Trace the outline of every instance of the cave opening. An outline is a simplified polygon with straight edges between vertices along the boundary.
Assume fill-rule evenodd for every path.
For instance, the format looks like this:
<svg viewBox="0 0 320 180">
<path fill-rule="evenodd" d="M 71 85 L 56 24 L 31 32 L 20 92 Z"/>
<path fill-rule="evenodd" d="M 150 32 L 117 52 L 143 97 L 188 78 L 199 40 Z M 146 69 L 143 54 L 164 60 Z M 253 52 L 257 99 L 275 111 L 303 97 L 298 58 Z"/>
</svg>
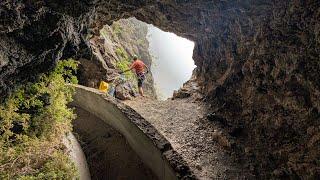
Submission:
<svg viewBox="0 0 320 180">
<path fill-rule="evenodd" d="M 199 85 L 198 91 L 203 95 L 202 103 L 209 107 L 199 116 L 211 124 L 217 124 L 226 132 L 214 131 L 211 138 L 189 138 L 180 145 L 185 152 L 196 147 L 200 147 L 196 155 L 206 160 L 214 155 L 204 154 L 200 145 L 206 147 L 214 142 L 220 141 L 231 149 L 229 154 L 240 157 L 239 161 L 245 161 L 239 166 L 254 175 L 256 179 L 278 179 L 282 178 L 293 179 L 316 179 L 319 175 L 319 137 L 320 82 L 318 74 L 320 70 L 319 55 L 320 40 L 319 1 L 314 0 L 308 1 L 209 1 L 205 0 L 191 1 L 126 1 L 122 0 L 96 1 L 64 1 L 53 0 L 23 1 L 5 0 L 0 2 L 0 103 L 8 98 L 15 90 L 31 81 L 35 81 L 41 73 L 50 72 L 60 59 L 73 58 L 81 61 L 79 84 L 96 88 L 101 80 L 118 75 L 114 64 L 110 62 L 124 55 L 121 47 L 128 47 L 128 42 L 124 46 L 122 40 L 115 43 L 104 43 L 111 51 L 101 54 L 111 61 L 95 61 L 90 50 L 86 46 L 88 30 L 93 27 L 98 27 L 125 17 L 134 17 L 163 29 L 187 37 L 195 41 L 194 58 L 197 65 L 195 82 Z M 202 126 L 195 130 L 185 129 L 194 134 L 200 134 L 199 130 L 209 128 L 210 124 L 196 123 Z M 114 39 L 122 37 L 121 29 L 113 28 L 113 34 L 107 37 Z M 213 176 L 207 180 L 221 178 L 230 173 L 229 169 L 224 169 L 222 176 Z M 194 146 L 190 145 L 190 139 L 199 139 L 199 143 Z M 177 134 L 177 129 L 182 129 L 178 122 L 176 128 L 171 131 Z M 16 166 L 20 159 L 10 158 Z M 141 55 L 140 49 L 133 47 L 135 53 Z M 21 172 L 25 173 L 25 166 L 19 166 Z M 206 169 L 200 166 L 201 172 L 207 173 Z M 169 103 L 156 101 L 153 107 L 161 103 Z M 172 107 L 167 112 L 175 111 Z M 145 91 L 153 92 L 152 88 Z M 215 165 L 212 169 L 217 169 Z"/>
<path fill-rule="evenodd" d="M 179 90 L 183 85 L 186 82 L 191 79 L 191 77 L 196 66 L 193 59 L 194 42 L 170 32 L 166 32 L 151 24 L 148 24 L 134 18 L 129 18 L 127 19 L 121 19 L 110 25 L 105 25 L 100 29 L 99 34 L 103 44 L 103 61 L 106 61 L 106 64 L 115 64 L 115 69 L 122 70 L 129 68 L 133 60 L 132 57 L 136 55 L 140 59 L 149 67 L 149 72 L 144 83 L 143 88 L 148 97 L 155 98 L 159 100 L 165 100 L 172 97 L 175 91 Z M 133 87 L 136 86 L 136 79 L 131 77 L 135 73 L 133 73 L 126 76 L 126 78 L 133 82 Z"/>
<path fill-rule="evenodd" d="M 158 28 L 152 25 L 148 25 L 148 30 L 149 52 L 152 56 L 152 63 L 151 70 L 153 75 L 155 87 L 157 92 L 158 99 L 163 100 L 172 97 L 174 91 L 182 87 L 184 83 L 190 79 L 195 66 L 193 58 L 192 58 L 194 46 L 194 42 L 187 39 L 181 37 L 173 33 L 165 32 Z"/>
</svg>

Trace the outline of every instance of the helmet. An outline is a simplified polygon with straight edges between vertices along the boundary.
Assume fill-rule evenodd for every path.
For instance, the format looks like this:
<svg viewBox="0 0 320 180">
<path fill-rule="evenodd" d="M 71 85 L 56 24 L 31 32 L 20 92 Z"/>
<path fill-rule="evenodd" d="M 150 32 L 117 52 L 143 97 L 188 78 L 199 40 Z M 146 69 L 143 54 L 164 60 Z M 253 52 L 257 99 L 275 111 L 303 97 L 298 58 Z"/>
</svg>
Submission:
<svg viewBox="0 0 320 180">
<path fill-rule="evenodd" d="M 137 60 L 138 58 L 138 56 L 137 55 L 133 55 L 133 60 Z"/>
</svg>

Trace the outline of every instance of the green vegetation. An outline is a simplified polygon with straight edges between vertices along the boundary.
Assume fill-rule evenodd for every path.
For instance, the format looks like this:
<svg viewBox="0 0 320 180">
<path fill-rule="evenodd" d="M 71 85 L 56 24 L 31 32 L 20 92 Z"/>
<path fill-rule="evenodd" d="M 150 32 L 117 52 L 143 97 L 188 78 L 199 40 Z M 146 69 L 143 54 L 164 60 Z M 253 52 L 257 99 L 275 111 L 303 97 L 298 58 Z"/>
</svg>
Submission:
<svg viewBox="0 0 320 180">
<path fill-rule="evenodd" d="M 119 23 L 118 22 L 114 22 L 111 27 L 112 27 L 113 33 L 117 35 L 119 37 L 121 34 L 123 30 Z"/>
<path fill-rule="evenodd" d="M 118 56 L 123 59 L 127 61 L 130 61 L 129 57 L 126 51 L 122 48 L 117 48 L 115 52 L 116 52 L 117 56 Z"/>
<path fill-rule="evenodd" d="M 108 33 L 105 26 L 100 30 L 100 34 L 105 40 L 107 38 L 108 34 Z"/>
<path fill-rule="evenodd" d="M 75 167 L 66 154 L 66 150 L 61 140 L 65 134 L 72 129 L 71 122 L 75 117 L 73 111 L 66 106 L 72 100 L 73 88 L 65 85 L 68 83 L 77 83 L 77 79 L 73 74 L 77 68 L 77 62 L 71 60 L 59 61 L 55 69 L 50 74 L 41 74 L 36 83 L 28 83 L 21 87 L 6 100 L 6 102 L 0 105 L 0 179 L 71 179 L 78 176 Z"/>
<path fill-rule="evenodd" d="M 116 68 L 120 70 L 120 71 L 124 71 L 130 68 L 131 63 L 132 63 L 126 51 L 122 48 L 117 48 L 115 52 L 116 52 L 117 56 L 121 58 L 120 59 L 116 64 Z M 132 82 L 136 81 L 136 77 L 134 73 L 132 71 L 128 71 L 124 73 L 125 77 L 127 80 Z M 137 90 L 136 83 L 133 83 L 134 85 L 133 89 Z"/>
</svg>

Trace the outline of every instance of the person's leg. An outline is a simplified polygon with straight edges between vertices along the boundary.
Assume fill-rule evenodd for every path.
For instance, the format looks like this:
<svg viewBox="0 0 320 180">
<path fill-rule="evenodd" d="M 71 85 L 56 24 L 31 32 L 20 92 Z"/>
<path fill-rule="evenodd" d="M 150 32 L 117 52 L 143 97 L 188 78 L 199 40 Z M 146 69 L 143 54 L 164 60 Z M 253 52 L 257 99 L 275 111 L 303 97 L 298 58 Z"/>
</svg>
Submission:
<svg viewBox="0 0 320 180">
<path fill-rule="evenodd" d="M 142 85 L 143 81 L 142 79 L 138 79 L 138 86 L 139 94 L 143 97 L 144 96 L 143 91 Z"/>
<path fill-rule="evenodd" d="M 144 97 L 143 88 L 141 87 L 139 87 L 139 92 L 142 97 Z"/>
</svg>

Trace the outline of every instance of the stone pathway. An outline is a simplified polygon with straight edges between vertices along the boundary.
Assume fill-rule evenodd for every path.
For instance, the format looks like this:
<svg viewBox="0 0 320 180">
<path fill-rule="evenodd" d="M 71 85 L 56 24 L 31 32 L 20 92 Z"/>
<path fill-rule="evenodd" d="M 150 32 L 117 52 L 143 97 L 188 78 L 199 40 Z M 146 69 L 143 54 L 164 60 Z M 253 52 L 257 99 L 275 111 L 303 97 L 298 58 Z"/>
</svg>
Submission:
<svg viewBox="0 0 320 180">
<path fill-rule="evenodd" d="M 204 117 L 205 113 L 205 107 L 198 103 L 192 103 L 185 99 L 171 100 L 161 101 L 144 98 L 139 97 L 131 101 L 125 101 L 124 103 L 130 106 L 139 113 L 157 129 L 162 134 L 169 140 L 173 147 L 186 161 L 189 165 L 191 169 L 199 179 L 247 179 L 245 173 L 241 170 L 240 165 L 234 163 L 228 152 L 223 149 L 215 140 L 216 133 L 214 125 L 211 123 Z"/>
</svg>

